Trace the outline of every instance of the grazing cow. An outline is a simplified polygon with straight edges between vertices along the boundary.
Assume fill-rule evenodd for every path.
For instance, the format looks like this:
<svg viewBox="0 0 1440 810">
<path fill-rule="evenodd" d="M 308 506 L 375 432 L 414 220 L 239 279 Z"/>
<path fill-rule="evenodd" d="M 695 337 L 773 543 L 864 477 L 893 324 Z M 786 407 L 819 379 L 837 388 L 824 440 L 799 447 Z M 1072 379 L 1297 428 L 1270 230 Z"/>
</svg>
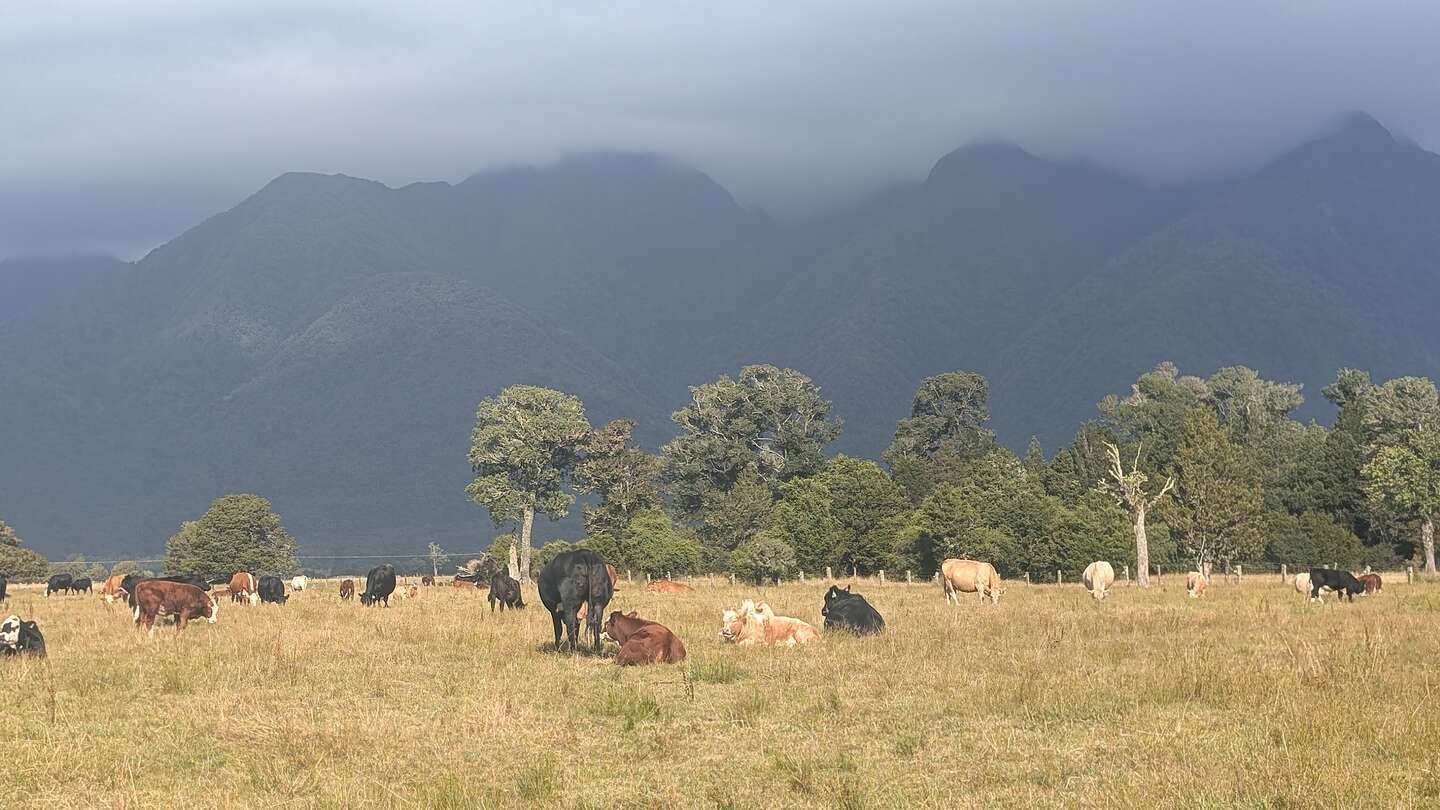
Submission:
<svg viewBox="0 0 1440 810">
<path fill-rule="evenodd" d="M 621 645 L 615 661 L 620 665 L 644 665 L 656 663 L 678 663 L 684 660 L 686 653 L 683 643 L 665 626 L 655 622 L 639 618 L 634 610 L 627 615 L 616 611 L 611 613 L 603 628 L 603 635 Z"/>
<path fill-rule="evenodd" d="M 513 609 L 525 607 L 522 598 L 520 583 L 503 572 L 498 572 L 490 579 L 488 599 L 492 613 L 496 610 L 497 603 L 502 613 L 507 608 Z"/>
<path fill-rule="evenodd" d="M 308 577 L 301 575 L 292 578 L 290 586 L 292 591 L 303 591 L 308 585 Z"/>
<path fill-rule="evenodd" d="M 452 586 L 456 588 L 474 588 L 478 587 L 478 583 L 474 580 L 465 578 L 459 575 L 457 575 L 452 581 Z"/>
<path fill-rule="evenodd" d="M 1299 593 L 1308 595 L 1310 591 L 1310 577 L 1308 573 L 1302 572 L 1296 574 L 1294 580 L 1294 589 Z"/>
<path fill-rule="evenodd" d="M 51 593 L 57 592 L 64 593 L 68 592 L 72 583 L 72 576 L 69 574 L 57 574 L 52 576 L 48 580 L 45 595 L 47 599 Z"/>
<path fill-rule="evenodd" d="M 285 592 L 285 587 L 283 582 L 279 577 L 266 575 L 259 578 L 257 586 L 257 592 L 260 602 L 267 603 L 284 604 L 289 600 Z"/>
<path fill-rule="evenodd" d="M 152 637 L 156 636 L 156 620 L 164 615 L 175 615 L 177 622 L 176 633 L 180 633 L 192 618 L 203 618 L 213 625 L 220 614 L 220 602 L 212 598 L 201 589 L 184 582 L 172 582 L 167 579 L 141 579 L 135 586 L 135 628 L 143 624 Z"/>
<path fill-rule="evenodd" d="M 1082 574 L 1082 582 L 1095 600 L 1103 600 L 1107 595 L 1109 589 L 1115 580 L 1115 573 L 1112 565 L 1107 561 L 1097 561 L 1087 565 Z"/>
<path fill-rule="evenodd" d="M 941 567 L 941 582 L 948 603 L 959 604 L 958 592 L 979 593 L 982 605 L 988 595 L 992 604 L 998 604 L 998 597 L 1001 592 L 999 575 L 990 563 L 951 558 L 944 561 Z"/>
<path fill-rule="evenodd" d="M 824 625 L 827 630 L 841 629 L 864 635 L 879 633 L 884 630 L 885 624 L 882 616 L 862 595 L 851 593 L 849 585 L 843 590 L 833 584 L 825 596 L 821 612 L 824 619 Z"/>
<path fill-rule="evenodd" d="M 355 589 L 355 583 L 353 579 L 343 579 L 340 585 L 339 590 L 340 598 L 347 601 L 354 597 Z"/>
<path fill-rule="evenodd" d="M 432 586 L 435 584 L 433 576 L 429 575 L 423 575 L 421 578 L 421 586 Z"/>
<path fill-rule="evenodd" d="M 45 641 L 37 623 L 33 621 L 23 621 L 16 615 L 10 615 L 0 626 L 0 656 L 26 655 L 46 657 Z"/>
<path fill-rule="evenodd" d="M 1190 598 L 1197 598 L 1202 596 L 1208 586 L 1208 581 L 1204 575 L 1198 571 L 1192 571 L 1187 574 L 1186 583 L 1187 593 Z"/>
<path fill-rule="evenodd" d="M 7 600 L 8 579 L 4 575 L 0 575 L 0 602 L 3 602 Z"/>
<path fill-rule="evenodd" d="M 654 580 L 647 584 L 646 589 L 648 592 L 661 593 L 674 593 L 691 592 L 693 589 L 689 586 L 675 581 L 663 580 Z"/>
<path fill-rule="evenodd" d="M 1338 594 L 1338 599 L 1347 599 L 1352 602 L 1355 595 L 1364 593 L 1365 587 L 1351 572 L 1324 568 L 1312 568 L 1309 572 L 1311 589 L 1310 594 L 1312 601 L 1323 603 L 1322 589 L 1334 591 Z"/>
<path fill-rule="evenodd" d="M 1381 593 L 1383 587 L 1382 580 L 1379 574 L 1373 573 L 1368 573 L 1358 577 L 1359 581 L 1364 585 L 1365 591 L 1365 595 L 1369 595 Z"/>
<path fill-rule="evenodd" d="M 122 575 L 110 575 L 102 585 L 101 592 L 102 599 L 108 604 L 123 596 L 125 592 L 123 589 L 123 584 L 125 577 Z"/>
<path fill-rule="evenodd" d="M 556 650 L 560 648 L 561 635 L 563 627 L 572 652 L 578 652 L 579 622 L 578 612 L 582 603 L 587 607 L 586 630 L 593 638 L 593 649 L 600 652 L 601 617 L 613 594 L 614 583 L 609 572 L 611 568 L 599 554 L 589 549 L 574 549 L 560 554 L 545 565 L 538 577 L 540 599 L 551 616 Z"/>
<path fill-rule="evenodd" d="M 92 580 L 88 577 L 79 577 L 72 580 L 70 587 L 71 593 L 92 593 L 93 585 Z"/>
<path fill-rule="evenodd" d="M 134 621 L 137 628 L 143 624 L 150 636 L 154 636 L 154 622 L 161 616 L 175 616 L 177 620 L 177 633 L 183 630 L 190 619 L 204 618 L 213 625 L 218 617 L 219 602 L 194 585 L 161 579 L 143 579 L 135 584 L 133 595 L 136 603 L 134 610 Z"/>
<path fill-rule="evenodd" d="M 389 598 L 395 590 L 396 584 L 395 571 L 392 564 L 386 563 L 374 567 L 367 574 L 365 591 L 361 594 L 360 599 L 361 605 L 370 606 L 383 601 L 385 607 L 389 607 Z"/>
<path fill-rule="evenodd" d="M 210 583 L 203 578 L 193 573 L 156 578 L 142 576 L 138 574 L 128 574 L 122 581 L 121 588 L 126 594 L 127 602 L 131 608 L 136 607 L 135 588 L 139 582 L 151 580 L 185 584 L 189 584 L 203 591 L 209 591 L 211 587 Z"/>
<path fill-rule="evenodd" d="M 417 598 L 419 594 L 419 590 L 417 585 L 412 584 L 410 585 L 397 587 L 395 594 L 398 598 L 405 599 L 413 599 Z"/>
<path fill-rule="evenodd" d="M 258 581 L 254 574 L 247 572 L 238 572 L 232 575 L 228 587 L 233 601 L 239 603 L 248 603 L 253 606 L 258 605 L 260 601 L 258 590 Z"/>
</svg>

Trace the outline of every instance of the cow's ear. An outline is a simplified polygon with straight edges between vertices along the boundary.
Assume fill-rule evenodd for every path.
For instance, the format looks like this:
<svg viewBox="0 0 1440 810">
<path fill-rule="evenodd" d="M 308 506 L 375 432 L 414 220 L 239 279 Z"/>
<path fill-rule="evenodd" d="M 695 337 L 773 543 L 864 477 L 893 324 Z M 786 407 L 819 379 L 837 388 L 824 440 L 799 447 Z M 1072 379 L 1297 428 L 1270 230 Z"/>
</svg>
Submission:
<svg viewBox="0 0 1440 810">
<path fill-rule="evenodd" d="M 633 618 L 637 617 L 637 611 L 632 611 L 627 614 L 629 618 L 630 617 Z"/>
</svg>

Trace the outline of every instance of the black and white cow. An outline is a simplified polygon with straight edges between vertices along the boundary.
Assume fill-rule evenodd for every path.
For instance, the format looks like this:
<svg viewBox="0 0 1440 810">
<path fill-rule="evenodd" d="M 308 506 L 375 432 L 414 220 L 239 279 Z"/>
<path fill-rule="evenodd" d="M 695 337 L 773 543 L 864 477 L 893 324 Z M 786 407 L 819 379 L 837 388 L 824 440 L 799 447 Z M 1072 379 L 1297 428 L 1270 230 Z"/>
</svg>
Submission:
<svg viewBox="0 0 1440 810">
<path fill-rule="evenodd" d="M 64 593 L 68 592 L 71 586 L 73 578 L 71 574 L 57 574 L 51 576 L 48 580 L 45 596 L 48 598 L 50 594 L 55 592 Z"/>
<path fill-rule="evenodd" d="M 25 654 L 40 657 L 46 657 L 45 641 L 35 621 L 22 621 L 17 615 L 10 615 L 0 626 L 0 655 L 8 656 Z"/>
<path fill-rule="evenodd" d="M 372 568 L 367 574 L 365 591 L 360 596 L 361 605 L 369 606 L 382 602 L 388 608 L 388 599 L 395 589 L 396 585 L 395 569 L 392 564 L 386 563 Z"/>
<path fill-rule="evenodd" d="M 832 585 L 824 597 L 824 605 L 821 612 L 825 619 L 826 630 L 841 629 L 863 635 L 883 632 L 885 626 L 883 618 L 863 596 L 851 593 L 849 586 L 844 589 Z"/>
<path fill-rule="evenodd" d="M 289 600 L 285 592 L 284 583 L 278 576 L 267 576 L 258 577 L 257 592 L 262 603 L 284 604 Z"/>
<path fill-rule="evenodd" d="M 1313 568 L 1309 571 L 1311 587 L 1311 601 L 1322 602 L 1321 589 L 1333 591 L 1338 594 L 1340 599 L 1353 602 L 1354 595 L 1362 595 L 1365 591 L 1365 587 L 1351 572 L 1325 568 Z"/>
</svg>

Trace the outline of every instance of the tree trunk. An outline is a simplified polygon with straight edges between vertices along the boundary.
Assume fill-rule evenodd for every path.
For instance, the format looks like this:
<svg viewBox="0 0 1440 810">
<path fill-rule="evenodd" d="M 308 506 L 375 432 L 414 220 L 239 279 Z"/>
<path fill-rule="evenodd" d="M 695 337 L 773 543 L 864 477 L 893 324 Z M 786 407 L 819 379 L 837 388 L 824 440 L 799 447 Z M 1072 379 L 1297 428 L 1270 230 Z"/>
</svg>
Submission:
<svg viewBox="0 0 1440 810">
<path fill-rule="evenodd" d="M 527 507 L 524 512 L 521 530 L 520 569 L 521 575 L 519 579 L 523 583 L 529 583 L 530 577 L 531 542 L 534 518 L 534 507 Z"/>
<path fill-rule="evenodd" d="M 1430 516 L 1424 516 L 1421 528 L 1421 536 L 1425 554 L 1426 575 L 1433 578 L 1436 573 L 1436 561 L 1434 527 L 1434 519 Z"/>
<path fill-rule="evenodd" d="M 508 550 L 507 560 L 508 574 L 512 579 L 519 580 L 520 576 L 520 571 L 517 546 L 516 541 L 512 538 L 511 544 Z"/>
<path fill-rule="evenodd" d="M 1150 568 L 1148 552 L 1148 540 L 1146 532 L 1146 508 L 1142 505 L 1135 510 L 1134 519 L 1134 528 L 1136 544 L 1137 574 L 1137 586 L 1149 588 L 1149 574 Z"/>
</svg>

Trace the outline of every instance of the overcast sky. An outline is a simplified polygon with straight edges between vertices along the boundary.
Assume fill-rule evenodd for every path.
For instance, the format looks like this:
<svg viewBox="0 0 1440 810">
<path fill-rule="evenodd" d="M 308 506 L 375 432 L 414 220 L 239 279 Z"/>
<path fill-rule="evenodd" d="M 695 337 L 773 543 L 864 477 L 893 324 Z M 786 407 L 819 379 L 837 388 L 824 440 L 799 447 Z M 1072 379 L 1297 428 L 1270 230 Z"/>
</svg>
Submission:
<svg viewBox="0 0 1440 810">
<path fill-rule="evenodd" d="M 1243 169 L 1315 132 L 1339 112 L 1360 109 L 1430 149 L 1440 145 L 1440 3 L 1341 0 L 1140 0 L 1136 2 L 888 0 L 863 3 L 834 0 L 404 2 L 285 0 L 136 2 L 0 0 L 0 256 L 102 250 L 133 258 L 242 198 L 285 170 L 341 172 L 398 185 L 417 180 L 460 180 L 478 170 L 593 148 L 654 150 L 705 169 L 744 203 L 784 216 L 801 216 L 893 181 L 920 179 L 940 155 L 970 140 L 1002 137 L 1044 154 L 1085 157 L 1161 180 Z"/>
</svg>

